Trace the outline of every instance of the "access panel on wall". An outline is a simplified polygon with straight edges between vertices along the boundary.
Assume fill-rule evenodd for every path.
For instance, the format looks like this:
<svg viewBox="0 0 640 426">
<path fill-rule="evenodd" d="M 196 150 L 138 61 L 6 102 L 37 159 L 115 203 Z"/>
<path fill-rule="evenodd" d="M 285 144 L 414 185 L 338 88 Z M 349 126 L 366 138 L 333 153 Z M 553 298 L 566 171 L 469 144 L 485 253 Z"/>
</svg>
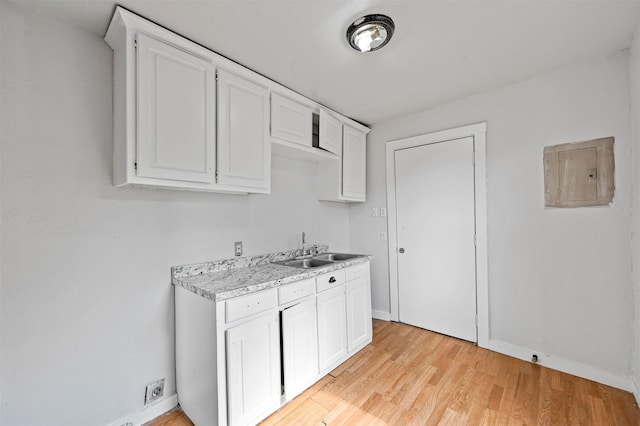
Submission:
<svg viewBox="0 0 640 426">
<path fill-rule="evenodd" d="M 610 205 L 613 200 L 615 189 L 614 178 L 615 174 L 614 151 L 614 137 L 610 137 L 588 141 L 563 144 L 544 148 L 545 207 L 581 207 Z"/>
</svg>

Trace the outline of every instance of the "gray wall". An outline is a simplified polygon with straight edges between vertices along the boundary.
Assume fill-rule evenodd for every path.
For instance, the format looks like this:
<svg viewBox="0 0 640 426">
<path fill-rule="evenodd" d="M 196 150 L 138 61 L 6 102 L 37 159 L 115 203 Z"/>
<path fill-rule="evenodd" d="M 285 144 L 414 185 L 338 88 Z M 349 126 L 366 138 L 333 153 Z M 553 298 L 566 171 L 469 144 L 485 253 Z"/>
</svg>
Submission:
<svg viewBox="0 0 640 426">
<path fill-rule="evenodd" d="M 634 386 L 634 391 L 637 400 L 640 399 L 640 30 L 635 35 L 630 52 L 631 113 L 631 125 L 633 141 L 633 149 L 632 154 L 633 168 L 632 178 L 633 186 L 633 198 L 631 232 L 633 266 L 632 270 L 633 286 L 633 304 L 634 308 L 633 327 L 633 348 L 632 367 Z"/>
<path fill-rule="evenodd" d="M 628 52 L 622 52 L 609 57 L 576 65 L 524 82 L 468 98 L 414 115 L 387 121 L 374 126 L 368 141 L 368 202 L 350 209 L 351 247 L 355 252 L 373 252 L 373 309 L 379 313 L 389 312 L 389 291 L 387 245 L 379 239 L 379 229 L 385 229 L 384 219 L 370 217 L 370 208 L 386 203 L 385 146 L 387 141 L 484 121 L 488 124 L 487 143 L 488 246 L 491 339 L 516 347 L 528 348 L 605 373 L 628 383 L 631 347 L 632 302 L 630 234 L 631 204 L 631 138 L 630 133 Z M 591 139 L 615 135 L 616 175 L 617 191 L 611 207 L 570 209 L 544 209 L 542 153 L 544 146 Z"/>
<path fill-rule="evenodd" d="M 314 196 L 314 165 L 277 156 L 273 158 L 272 195 L 241 196 L 115 187 L 111 184 L 112 129 L 112 52 L 101 38 L 49 20 L 11 3 L 1 2 L 2 100 L 0 114 L 3 120 L 0 169 L 1 271 L 0 311 L 2 407 L 1 425 L 105 425 L 142 409 L 146 383 L 166 377 L 166 395 L 175 394 L 173 296 L 170 280 L 170 266 L 233 257 L 233 241 L 243 240 L 246 255 L 298 248 L 301 231 L 306 231 L 310 242 L 326 243 L 336 250 L 349 251 L 348 205 L 318 202 Z"/>
</svg>

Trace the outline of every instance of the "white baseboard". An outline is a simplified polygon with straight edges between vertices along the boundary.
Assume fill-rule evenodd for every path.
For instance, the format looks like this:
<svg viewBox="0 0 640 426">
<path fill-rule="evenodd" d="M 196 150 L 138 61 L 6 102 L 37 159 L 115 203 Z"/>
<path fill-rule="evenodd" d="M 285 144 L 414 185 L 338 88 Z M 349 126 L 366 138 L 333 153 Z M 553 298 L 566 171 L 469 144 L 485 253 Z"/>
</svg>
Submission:
<svg viewBox="0 0 640 426">
<path fill-rule="evenodd" d="M 630 392 L 634 392 L 637 400 L 640 393 L 636 393 L 630 377 L 616 374 L 601 370 L 595 367 L 589 365 L 543 353 L 543 352 L 493 339 L 490 339 L 488 349 L 513 357 L 527 361 L 531 361 L 532 354 L 538 355 L 538 364 L 549 368 L 594 381 L 617 388 Z"/>
<path fill-rule="evenodd" d="M 637 405 L 640 406 L 640 386 L 634 376 L 631 379 L 633 389 L 632 392 L 635 398 Z"/>
<path fill-rule="evenodd" d="M 173 409 L 178 405 L 177 394 L 174 394 L 148 406 L 138 411 L 108 425 L 109 426 L 139 426 Z"/>
<path fill-rule="evenodd" d="M 386 321 L 390 321 L 391 319 L 391 314 L 388 312 L 377 310 L 372 310 L 372 318 Z"/>
</svg>

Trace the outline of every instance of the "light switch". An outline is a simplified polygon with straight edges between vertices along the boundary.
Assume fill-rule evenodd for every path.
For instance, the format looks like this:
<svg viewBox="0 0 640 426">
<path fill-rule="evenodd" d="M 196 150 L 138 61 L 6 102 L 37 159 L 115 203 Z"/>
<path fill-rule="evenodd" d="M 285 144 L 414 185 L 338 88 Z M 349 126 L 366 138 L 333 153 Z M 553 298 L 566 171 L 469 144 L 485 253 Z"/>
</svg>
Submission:
<svg viewBox="0 0 640 426">
<path fill-rule="evenodd" d="M 377 217 L 378 215 L 378 209 L 377 207 L 373 207 L 372 209 L 371 207 L 371 216 L 373 217 Z"/>
<path fill-rule="evenodd" d="M 387 215 L 387 211 L 386 207 L 380 207 L 380 216 L 382 217 L 386 217 Z"/>
</svg>

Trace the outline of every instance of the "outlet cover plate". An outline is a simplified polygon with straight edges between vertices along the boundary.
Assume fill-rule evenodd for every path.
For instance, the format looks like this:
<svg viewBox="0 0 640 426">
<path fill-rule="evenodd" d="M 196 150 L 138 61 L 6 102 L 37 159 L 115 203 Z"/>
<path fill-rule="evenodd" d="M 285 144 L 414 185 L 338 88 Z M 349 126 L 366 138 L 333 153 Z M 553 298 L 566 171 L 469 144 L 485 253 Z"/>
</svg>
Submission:
<svg viewBox="0 0 640 426">
<path fill-rule="evenodd" d="M 163 396 L 164 392 L 164 386 L 165 380 L 164 378 L 154 382 L 146 386 L 145 401 L 145 405 L 149 404 L 157 400 Z"/>
</svg>

